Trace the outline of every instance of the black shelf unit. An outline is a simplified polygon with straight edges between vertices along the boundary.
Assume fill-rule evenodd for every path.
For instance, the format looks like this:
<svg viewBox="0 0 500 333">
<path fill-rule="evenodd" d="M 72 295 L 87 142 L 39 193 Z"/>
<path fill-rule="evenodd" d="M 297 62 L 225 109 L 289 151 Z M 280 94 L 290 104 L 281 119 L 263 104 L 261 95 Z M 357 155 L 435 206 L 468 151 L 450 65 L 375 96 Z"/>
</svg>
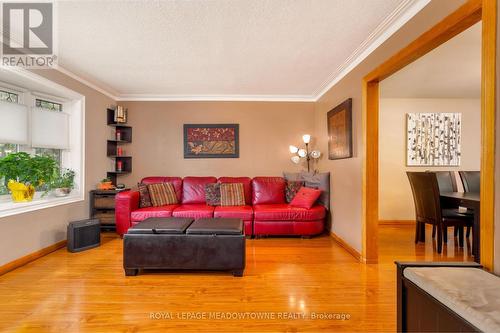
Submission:
<svg viewBox="0 0 500 333">
<path fill-rule="evenodd" d="M 114 128 L 115 139 L 116 137 L 116 132 L 119 131 L 121 136 L 120 140 L 113 139 L 107 140 L 107 157 L 114 160 L 115 170 L 107 172 L 107 177 L 111 180 L 114 185 L 117 185 L 117 180 L 118 176 L 126 174 L 132 172 L 132 157 L 128 155 L 117 156 L 118 147 L 124 145 L 132 143 L 132 127 L 128 126 L 124 123 L 118 123 L 114 122 L 114 109 L 107 109 L 107 125 Z M 122 165 L 121 171 L 117 171 L 117 166 L 119 161 L 121 161 Z"/>
<path fill-rule="evenodd" d="M 111 231 L 116 230 L 115 211 L 115 198 L 116 194 L 120 192 L 116 190 L 91 190 L 90 193 L 90 218 L 96 218 L 100 220 L 101 230 L 104 231 Z"/>
</svg>

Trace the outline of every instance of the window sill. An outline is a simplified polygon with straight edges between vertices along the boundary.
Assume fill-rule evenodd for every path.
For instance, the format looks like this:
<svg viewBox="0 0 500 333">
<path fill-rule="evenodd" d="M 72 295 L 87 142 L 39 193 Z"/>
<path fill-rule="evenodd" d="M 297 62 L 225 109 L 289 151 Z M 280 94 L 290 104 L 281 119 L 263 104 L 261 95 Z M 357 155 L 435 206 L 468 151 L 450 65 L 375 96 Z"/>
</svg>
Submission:
<svg viewBox="0 0 500 333">
<path fill-rule="evenodd" d="M 83 193 L 75 191 L 66 197 L 56 197 L 50 194 L 42 198 L 41 193 L 37 192 L 32 202 L 28 202 L 16 203 L 12 201 L 10 195 L 4 195 L 0 196 L 0 218 L 15 215 L 39 210 L 82 201 L 84 200 Z"/>
</svg>

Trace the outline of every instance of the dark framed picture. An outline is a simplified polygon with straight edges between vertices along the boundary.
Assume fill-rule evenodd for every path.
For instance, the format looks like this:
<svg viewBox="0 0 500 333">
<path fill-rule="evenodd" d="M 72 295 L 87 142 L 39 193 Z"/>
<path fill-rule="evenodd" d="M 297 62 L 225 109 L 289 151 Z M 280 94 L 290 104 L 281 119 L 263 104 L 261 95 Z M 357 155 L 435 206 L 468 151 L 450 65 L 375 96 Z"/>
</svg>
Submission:
<svg viewBox="0 0 500 333">
<path fill-rule="evenodd" d="M 329 159 L 332 160 L 350 158 L 353 156 L 352 147 L 352 99 L 350 98 L 345 101 L 328 112 L 327 117 L 328 134 L 329 138 L 328 143 L 328 151 Z"/>
<path fill-rule="evenodd" d="M 184 158 L 239 158 L 239 124 L 184 124 Z"/>
</svg>

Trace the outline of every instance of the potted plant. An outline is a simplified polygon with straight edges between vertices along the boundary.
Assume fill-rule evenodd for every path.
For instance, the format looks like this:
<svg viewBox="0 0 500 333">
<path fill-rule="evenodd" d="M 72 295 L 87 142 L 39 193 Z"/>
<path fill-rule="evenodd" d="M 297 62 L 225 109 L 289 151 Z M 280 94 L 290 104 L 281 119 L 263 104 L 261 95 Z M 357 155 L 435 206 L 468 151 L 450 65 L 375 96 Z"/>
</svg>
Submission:
<svg viewBox="0 0 500 333">
<path fill-rule="evenodd" d="M 111 190 L 114 188 L 112 182 L 110 178 L 103 178 L 99 184 L 98 184 L 97 188 L 100 190 Z"/>
<path fill-rule="evenodd" d="M 50 183 L 57 171 L 57 164 L 55 160 L 48 156 L 40 156 L 42 155 L 31 156 L 27 153 L 23 152 L 19 152 L 10 154 L 0 159 L 0 177 L 4 177 L 7 182 L 7 186 L 11 192 L 12 198 L 14 202 L 23 202 L 32 201 L 36 188 Z"/>
<path fill-rule="evenodd" d="M 75 187 L 74 186 L 75 171 L 68 169 L 63 169 L 57 173 L 52 182 L 51 187 L 54 191 L 54 195 L 57 197 L 64 197 L 70 194 L 71 190 Z"/>
</svg>

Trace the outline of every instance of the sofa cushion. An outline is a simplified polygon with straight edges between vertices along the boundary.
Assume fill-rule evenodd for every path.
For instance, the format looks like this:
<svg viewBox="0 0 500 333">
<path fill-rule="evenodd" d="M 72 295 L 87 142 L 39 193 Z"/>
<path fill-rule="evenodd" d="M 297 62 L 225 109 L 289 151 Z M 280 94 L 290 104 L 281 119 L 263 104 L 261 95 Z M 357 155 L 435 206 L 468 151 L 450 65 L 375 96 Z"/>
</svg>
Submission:
<svg viewBox="0 0 500 333">
<path fill-rule="evenodd" d="M 246 205 L 251 205 L 252 203 L 252 186 L 251 182 L 252 182 L 251 178 L 247 177 L 219 177 L 218 182 L 222 184 L 225 183 L 242 183 L 244 188 L 245 199 Z"/>
<path fill-rule="evenodd" d="M 212 206 L 217 206 L 221 205 L 221 194 L 220 183 L 211 183 L 205 185 L 205 194 L 206 204 Z"/>
<path fill-rule="evenodd" d="M 321 220 L 303 221 L 262 221 L 256 220 L 253 225 L 253 234 L 256 235 L 303 235 L 301 236 L 310 235 L 316 235 L 322 233 L 324 228 L 324 221 L 322 218 Z"/>
<path fill-rule="evenodd" d="M 292 201 L 295 196 L 299 191 L 305 184 L 303 181 L 287 181 L 286 184 L 286 188 L 285 192 L 286 202 L 289 203 Z"/>
<path fill-rule="evenodd" d="M 256 205 L 253 207 L 254 211 L 254 220 L 281 221 L 305 221 L 320 220 L 324 218 L 326 210 L 324 206 L 320 205 L 316 205 L 309 209 L 294 207 L 287 204 L 264 204 L 260 205 Z"/>
<path fill-rule="evenodd" d="M 137 222 L 142 221 L 147 218 L 154 217 L 171 217 L 173 210 L 179 205 L 167 205 L 165 206 L 141 208 L 140 208 L 131 212 L 131 221 Z"/>
<path fill-rule="evenodd" d="M 161 183 L 172 183 L 174 187 L 178 201 L 179 202 L 181 202 L 182 198 L 182 182 L 183 184 L 182 178 L 178 177 L 146 177 L 141 180 L 141 183 L 148 185 L 150 184 Z"/>
<path fill-rule="evenodd" d="M 149 192 L 152 205 L 156 207 L 168 205 L 177 204 L 178 202 L 175 190 L 172 183 L 160 183 L 156 184 L 151 184 L 147 185 L 148 190 Z"/>
<path fill-rule="evenodd" d="M 220 206 L 241 206 L 245 205 L 244 188 L 242 183 L 223 183 L 220 188 L 221 192 L 221 197 Z"/>
<path fill-rule="evenodd" d="M 310 188 L 302 187 L 290 203 L 291 206 L 296 207 L 310 209 L 315 203 L 318 199 L 321 194 L 321 190 L 314 189 Z"/>
<path fill-rule="evenodd" d="M 252 181 L 253 198 L 252 201 L 253 205 L 264 204 L 285 204 L 285 191 L 286 183 L 283 177 L 255 177 Z"/>
<path fill-rule="evenodd" d="M 181 217 L 198 219 L 201 218 L 208 218 L 213 217 L 214 207 L 203 204 L 183 204 L 174 209 L 173 215 L 175 217 Z"/>
<path fill-rule="evenodd" d="M 182 203 L 185 204 L 206 204 L 205 191 L 205 185 L 211 183 L 215 183 L 217 179 L 214 177 L 185 177 L 183 180 Z"/>
<path fill-rule="evenodd" d="M 317 203 L 324 205 L 328 209 L 330 209 L 330 172 L 323 173 L 309 172 L 304 171 L 299 173 L 284 173 L 285 179 L 291 181 L 304 181 L 306 187 L 308 187 L 323 190 Z"/>
<path fill-rule="evenodd" d="M 139 207 L 142 208 L 151 207 L 152 205 L 151 199 L 148 188 L 146 184 L 138 183 L 137 185 L 139 193 Z"/>
<path fill-rule="evenodd" d="M 219 218 L 239 218 L 245 221 L 252 220 L 253 216 L 253 210 L 251 206 L 245 205 L 247 206 L 219 206 L 215 208 L 214 213 L 214 217 Z"/>
</svg>

